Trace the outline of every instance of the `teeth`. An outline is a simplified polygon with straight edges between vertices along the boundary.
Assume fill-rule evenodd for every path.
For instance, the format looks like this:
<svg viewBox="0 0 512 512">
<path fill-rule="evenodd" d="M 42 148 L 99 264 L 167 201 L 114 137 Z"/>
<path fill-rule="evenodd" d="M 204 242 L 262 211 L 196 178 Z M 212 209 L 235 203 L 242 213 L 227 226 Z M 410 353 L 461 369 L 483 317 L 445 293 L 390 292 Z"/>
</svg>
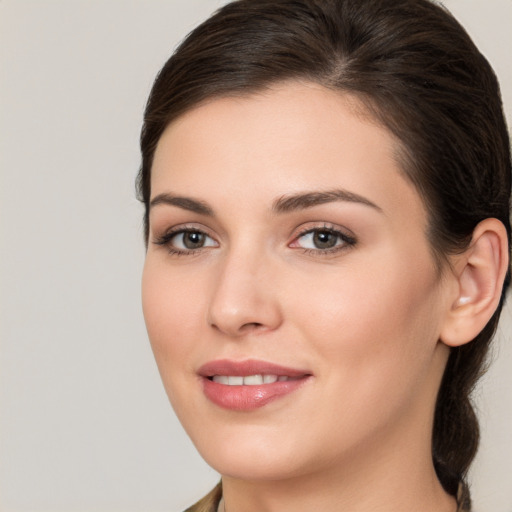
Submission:
<svg viewBox="0 0 512 512">
<path fill-rule="evenodd" d="M 247 376 L 243 378 L 243 384 L 246 385 L 259 385 L 263 384 L 263 376 L 261 375 L 250 375 L 252 376 Z"/>
<path fill-rule="evenodd" d="M 280 381 L 280 382 L 289 380 L 288 376 L 267 375 L 257 374 L 256 375 L 244 376 L 233 376 L 217 375 L 213 376 L 212 380 L 217 383 L 227 385 L 237 386 L 244 385 L 253 385 L 270 384 L 275 382 Z"/>
</svg>

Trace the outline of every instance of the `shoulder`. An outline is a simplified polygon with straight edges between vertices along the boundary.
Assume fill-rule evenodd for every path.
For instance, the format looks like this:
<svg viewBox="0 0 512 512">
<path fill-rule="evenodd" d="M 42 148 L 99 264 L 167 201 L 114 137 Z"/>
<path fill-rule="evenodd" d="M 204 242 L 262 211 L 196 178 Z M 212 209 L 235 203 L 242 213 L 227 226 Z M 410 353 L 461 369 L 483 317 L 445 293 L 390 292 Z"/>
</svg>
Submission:
<svg viewBox="0 0 512 512">
<path fill-rule="evenodd" d="M 183 512 L 216 512 L 220 501 L 222 497 L 222 484 L 223 483 L 219 482 L 216 487 L 200 500 L 196 503 L 190 507 Z"/>
</svg>

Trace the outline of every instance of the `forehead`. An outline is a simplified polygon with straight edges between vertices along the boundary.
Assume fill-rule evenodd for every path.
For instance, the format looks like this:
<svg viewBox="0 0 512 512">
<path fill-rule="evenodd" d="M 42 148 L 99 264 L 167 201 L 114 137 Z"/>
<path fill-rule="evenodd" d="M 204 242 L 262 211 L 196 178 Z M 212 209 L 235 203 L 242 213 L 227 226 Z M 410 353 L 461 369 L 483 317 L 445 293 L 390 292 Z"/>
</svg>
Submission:
<svg viewBox="0 0 512 512">
<path fill-rule="evenodd" d="M 182 115 L 168 126 L 161 138 L 156 149 L 152 173 L 152 196 L 170 190 L 222 198 L 230 203 L 236 198 L 268 200 L 262 192 L 277 196 L 309 189 L 323 190 L 340 187 L 365 196 L 372 201 L 391 205 L 404 202 L 406 196 L 414 209 L 423 211 L 423 204 L 420 197 L 404 175 L 396 157 L 400 144 L 389 131 L 372 118 L 361 101 L 355 96 L 334 91 L 317 84 L 293 82 L 280 84 L 249 96 L 216 98 L 200 105 Z"/>
</svg>

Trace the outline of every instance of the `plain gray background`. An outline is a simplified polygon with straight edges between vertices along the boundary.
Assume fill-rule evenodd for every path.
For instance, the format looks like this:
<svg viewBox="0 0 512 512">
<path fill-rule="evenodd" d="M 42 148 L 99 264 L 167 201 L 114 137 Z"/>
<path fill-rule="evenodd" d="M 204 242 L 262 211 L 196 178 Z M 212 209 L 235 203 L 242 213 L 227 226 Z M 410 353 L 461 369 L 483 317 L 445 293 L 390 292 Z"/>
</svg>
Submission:
<svg viewBox="0 0 512 512">
<path fill-rule="evenodd" d="M 162 388 L 146 337 L 140 305 L 140 275 L 144 257 L 141 222 L 142 209 L 134 198 L 134 180 L 139 164 L 138 138 L 143 107 L 155 74 L 184 35 L 223 2 L 219 0 L 0 0 L 0 226 L 1 230 L 0 461 L 0 510 L 4 512 L 180 511 L 212 487 L 219 477 L 201 461 L 174 416 Z M 472 474 L 476 512 L 512 512 L 512 311 L 510 303 L 504 313 L 492 368 L 477 391 L 484 433 L 480 454 Z M 445 4 L 456 14 L 491 62 L 501 80 L 508 121 L 512 119 L 512 73 L 509 48 L 512 44 L 512 0 L 446 0 Z"/>
</svg>

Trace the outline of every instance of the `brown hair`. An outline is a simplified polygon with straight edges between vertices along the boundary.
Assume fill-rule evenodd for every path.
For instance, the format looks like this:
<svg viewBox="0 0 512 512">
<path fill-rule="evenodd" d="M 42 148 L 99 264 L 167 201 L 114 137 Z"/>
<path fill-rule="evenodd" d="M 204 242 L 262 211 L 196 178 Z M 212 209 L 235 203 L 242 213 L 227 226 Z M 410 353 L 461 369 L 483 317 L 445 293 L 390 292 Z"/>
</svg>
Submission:
<svg viewBox="0 0 512 512">
<path fill-rule="evenodd" d="M 447 255 L 466 249 L 478 221 L 494 216 L 505 225 L 510 240 L 509 208 L 511 163 L 509 138 L 503 114 L 498 82 L 492 69 L 460 24 L 442 7 L 428 0 L 241 0 L 226 5 L 191 33 L 164 66 L 156 79 L 147 104 L 141 138 L 142 164 L 138 179 L 138 193 L 145 206 L 145 233 L 147 242 L 151 168 L 155 148 L 166 126 L 184 112 L 211 98 L 229 95 L 239 96 L 255 92 L 283 80 L 306 80 L 358 96 L 376 118 L 402 142 L 398 157 L 404 173 L 418 189 L 429 211 L 429 238 L 439 269 Z M 482 372 L 489 343 L 495 331 L 510 277 L 507 273 L 502 299 L 496 312 L 484 329 L 472 342 L 452 350 L 437 399 L 432 444 L 433 459 L 438 476 L 446 491 L 455 495 L 477 450 L 479 435 L 478 423 L 470 399 L 470 393 Z"/>
</svg>

